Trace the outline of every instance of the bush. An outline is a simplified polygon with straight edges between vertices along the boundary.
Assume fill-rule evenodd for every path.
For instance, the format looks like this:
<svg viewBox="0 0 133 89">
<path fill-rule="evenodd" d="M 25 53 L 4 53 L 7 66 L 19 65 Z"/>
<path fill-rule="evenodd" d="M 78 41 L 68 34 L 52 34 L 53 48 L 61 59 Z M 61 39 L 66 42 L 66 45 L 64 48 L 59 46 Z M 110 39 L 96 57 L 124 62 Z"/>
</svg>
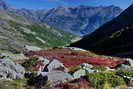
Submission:
<svg viewBox="0 0 133 89">
<path fill-rule="evenodd" d="M 108 69 L 104 66 L 95 66 L 91 69 L 95 70 L 104 71 Z"/>
<path fill-rule="evenodd" d="M 124 78 L 119 77 L 121 76 L 115 75 L 115 73 L 107 72 L 95 72 L 93 73 L 88 73 L 87 76 L 88 80 L 91 84 L 92 86 L 98 89 L 101 88 L 103 88 L 106 82 L 108 83 L 113 87 L 124 85 L 125 85 L 125 83 L 123 79 Z"/>
<path fill-rule="evenodd" d="M 133 77 L 133 71 L 125 70 L 121 69 L 117 71 L 116 74 L 117 75 L 124 77 L 123 76 Z"/>
<path fill-rule="evenodd" d="M 28 85 L 38 87 L 38 89 L 42 89 L 40 88 L 44 86 L 47 84 L 48 78 L 49 77 L 45 76 L 40 75 L 38 76 L 29 78 L 28 82 L 27 80 Z"/>
<path fill-rule="evenodd" d="M 106 83 L 104 84 L 103 89 L 116 89 L 114 88 L 107 82 L 104 82 Z"/>
</svg>

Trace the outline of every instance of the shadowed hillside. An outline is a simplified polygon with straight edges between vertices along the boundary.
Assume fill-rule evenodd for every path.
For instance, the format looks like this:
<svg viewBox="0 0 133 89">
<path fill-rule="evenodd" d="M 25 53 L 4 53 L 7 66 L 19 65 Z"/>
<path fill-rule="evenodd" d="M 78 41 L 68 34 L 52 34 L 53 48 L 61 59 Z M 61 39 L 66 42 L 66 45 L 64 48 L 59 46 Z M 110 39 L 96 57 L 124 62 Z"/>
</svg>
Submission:
<svg viewBox="0 0 133 89">
<path fill-rule="evenodd" d="M 75 43 L 71 44 L 71 46 L 82 48 L 84 49 L 93 51 L 100 54 L 113 55 L 117 56 L 118 53 L 118 56 L 124 56 L 128 57 L 132 56 L 133 44 L 132 42 L 133 38 L 132 33 L 133 35 L 133 17 L 132 19 L 133 13 L 133 5 L 132 5 L 128 8 L 122 13 L 118 17 L 107 23 L 102 26 L 90 35 L 86 36 L 81 40 Z M 124 55 L 121 55 L 122 54 Z"/>
</svg>

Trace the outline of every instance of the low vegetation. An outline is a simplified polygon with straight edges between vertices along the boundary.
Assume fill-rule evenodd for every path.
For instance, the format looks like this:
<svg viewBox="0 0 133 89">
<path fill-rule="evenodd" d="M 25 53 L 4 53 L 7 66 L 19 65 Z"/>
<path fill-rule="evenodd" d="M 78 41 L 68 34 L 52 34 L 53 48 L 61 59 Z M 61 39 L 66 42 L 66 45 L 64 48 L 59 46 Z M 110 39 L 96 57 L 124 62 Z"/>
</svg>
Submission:
<svg viewBox="0 0 133 89">
<path fill-rule="evenodd" d="M 16 80 L 0 80 L 0 89 L 26 89 L 25 86 L 27 85 L 26 81 L 28 80 L 24 79 L 18 79 Z"/>
<path fill-rule="evenodd" d="M 94 70 L 105 71 L 108 69 L 104 66 L 94 66 L 92 69 Z"/>
<path fill-rule="evenodd" d="M 133 71 L 131 71 L 127 70 L 121 69 L 117 71 L 116 74 L 123 77 L 124 76 L 133 77 Z"/>
<path fill-rule="evenodd" d="M 50 47 L 58 47 L 63 46 L 69 43 L 71 43 L 71 39 L 75 37 L 71 34 L 66 32 L 64 32 L 62 31 L 58 29 L 58 30 L 54 28 L 50 27 L 52 28 L 46 28 L 45 25 L 34 24 L 30 26 L 27 26 L 25 27 L 29 29 L 33 32 L 37 34 L 35 35 L 31 34 L 23 33 L 25 37 L 25 39 L 26 39 L 31 42 L 32 42 L 36 45 L 38 45 L 38 46 L 43 48 Z M 38 37 L 45 41 L 46 42 L 45 44 L 40 41 L 41 40 L 36 39 L 36 37 Z"/>
<path fill-rule="evenodd" d="M 90 82 L 92 86 L 97 88 L 97 89 L 105 87 L 106 82 L 107 83 L 110 84 L 111 87 L 122 86 L 120 85 L 125 85 L 125 83 L 122 77 L 121 77 L 117 75 L 114 74 L 116 73 L 108 72 L 95 72 L 93 73 L 88 73 L 87 75 L 89 83 Z"/>
</svg>

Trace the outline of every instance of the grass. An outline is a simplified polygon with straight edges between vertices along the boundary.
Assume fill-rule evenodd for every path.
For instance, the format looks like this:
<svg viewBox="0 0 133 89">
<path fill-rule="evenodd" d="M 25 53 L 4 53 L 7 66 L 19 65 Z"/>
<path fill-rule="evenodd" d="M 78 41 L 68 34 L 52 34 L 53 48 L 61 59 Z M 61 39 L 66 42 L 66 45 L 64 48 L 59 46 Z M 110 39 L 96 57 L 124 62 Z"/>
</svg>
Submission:
<svg viewBox="0 0 133 89">
<path fill-rule="evenodd" d="M 94 70 L 105 71 L 108 69 L 104 66 L 94 66 L 92 69 Z"/>
<path fill-rule="evenodd" d="M 14 22 L 11 21 L 10 24 L 13 28 L 17 29 L 17 31 L 19 31 L 22 35 L 23 33 L 23 38 L 27 40 L 29 42 L 33 44 L 42 48 L 46 48 L 57 47 L 61 47 L 70 43 L 71 43 L 71 40 L 75 37 L 77 37 L 71 34 L 72 33 L 65 32 L 62 30 L 54 28 L 53 27 L 47 28 L 47 26 L 43 24 L 35 24 L 37 23 L 29 25 L 24 25 L 18 24 Z M 30 30 L 31 30 L 31 32 L 37 33 L 34 35 L 35 34 L 25 33 L 21 27 L 24 27 Z M 43 43 L 39 40 L 35 38 L 38 37 L 45 41 L 47 43 Z M 61 34 L 62 36 L 57 35 L 57 33 Z M 58 33 L 53 32 L 55 31 Z"/>
<path fill-rule="evenodd" d="M 27 89 L 25 88 L 26 82 L 28 80 L 24 79 L 19 79 L 15 80 L 1 80 L 0 83 L 0 88 L 5 89 Z"/>
<path fill-rule="evenodd" d="M 88 80 L 91 84 L 91 85 L 97 89 L 101 89 L 106 86 L 104 85 L 107 83 L 111 85 L 113 87 L 121 86 L 125 85 L 125 82 L 122 77 L 119 76 L 114 73 L 110 72 L 95 72 L 93 73 L 89 73 L 87 74 Z"/>
</svg>

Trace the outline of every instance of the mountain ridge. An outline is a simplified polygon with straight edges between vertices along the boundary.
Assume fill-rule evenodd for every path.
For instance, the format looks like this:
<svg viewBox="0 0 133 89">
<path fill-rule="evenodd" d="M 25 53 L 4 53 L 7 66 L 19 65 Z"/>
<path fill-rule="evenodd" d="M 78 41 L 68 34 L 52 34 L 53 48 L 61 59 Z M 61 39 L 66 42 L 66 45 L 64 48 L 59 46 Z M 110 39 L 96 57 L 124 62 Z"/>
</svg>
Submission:
<svg viewBox="0 0 133 89">
<path fill-rule="evenodd" d="M 113 5 L 109 6 L 96 6 L 98 7 L 88 6 L 81 5 L 79 6 L 74 6 L 69 7 L 61 6 L 49 9 L 32 10 L 26 9 L 16 9 L 16 12 L 23 16 L 27 17 L 28 19 L 31 18 L 32 20 L 44 23 L 46 23 L 52 26 L 60 29 L 64 29 L 64 31 L 66 31 L 70 32 L 74 34 L 83 35 L 92 33 L 95 29 L 99 27 L 103 24 L 111 20 L 119 15 L 122 11 L 123 10 L 119 7 Z"/>
<path fill-rule="evenodd" d="M 111 21 L 105 24 L 98 29 L 96 31 L 89 35 L 85 37 L 81 40 L 75 43 L 71 44 L 71 46 L 77 47 L 93 51 L 97 53 L 108 55 L 115 55 L 120 53 L 127 52 L 132 50 L 132 41 L 131 43 L 132 37 L 132 32 L 133 26 L 132 28 L 133 24 L 133 20 L 132 18 L 133 12 L 132 14 L 133 9 L 133 5 L 132 5 L 124 11 L 117 17 Z M 130 57 L 131 55 L 132 54 L 125 56 L 123 57 Z M 86 44 L 87 43 L 89 44 Z"/>
</svg>

